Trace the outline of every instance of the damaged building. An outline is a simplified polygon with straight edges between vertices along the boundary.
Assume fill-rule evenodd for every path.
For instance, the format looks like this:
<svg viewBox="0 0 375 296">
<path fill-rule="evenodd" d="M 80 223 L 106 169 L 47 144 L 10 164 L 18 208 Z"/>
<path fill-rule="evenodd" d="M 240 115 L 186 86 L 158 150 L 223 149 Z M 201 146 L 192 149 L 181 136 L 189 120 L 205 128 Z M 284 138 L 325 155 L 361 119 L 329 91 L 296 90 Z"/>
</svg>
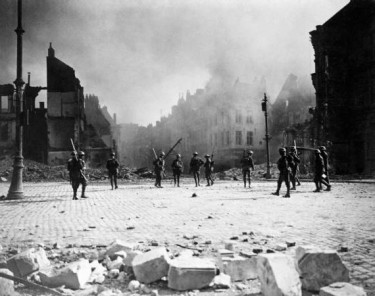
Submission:
<svg viewBox="0 0 375 296">
<path fill-rule="evenodd" d="M 317 26 L 315 31 L 310 32 L 311 40 L 315 53 L 315 71 L 312 75 L 313 84 L 316 90 L 316 107 L 314 111 L 314 134 L 317 144 L 327 145 L 337 173 L 342 174 L 355 173 L 371 175 L 375 175 L 375 0 L 352 0 L 347 5 L 322 25 Z"/>
<path fill-rule="evenodd" d="M 14 100 L 15 96 L 15 90 L 13 84 L 5 84 L 0 86 L 0 147 L 0 152 L 3 156 L 8 153 L 12 150 L 15 145 L 16 129 L 16 123 L 15 104 Z"/>
</svg>

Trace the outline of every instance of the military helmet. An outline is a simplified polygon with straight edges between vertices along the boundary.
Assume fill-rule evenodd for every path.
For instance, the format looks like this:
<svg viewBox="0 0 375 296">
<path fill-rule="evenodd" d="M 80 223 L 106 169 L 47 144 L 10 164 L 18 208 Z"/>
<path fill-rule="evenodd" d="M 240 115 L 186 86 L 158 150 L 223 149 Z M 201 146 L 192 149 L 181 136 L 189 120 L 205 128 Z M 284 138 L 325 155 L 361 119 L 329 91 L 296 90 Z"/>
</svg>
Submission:
<svg viewBox="0 0 375 296">
<path fill-rule="evenodd" d="M 161 156 L 165 156 L 165 153 L 163 151 L 158 155 Z"/>
<path fill-rule="evenodd" d="M 210 156 L 211 155 L 207 154 L 206 153 L 205 158 L 209 158 Z"/>
<path fill-rule="evenodd" d="M 317 154 L 321 154 L 321 151 L 318 149 L 316 149 L 315 152 Z"/>
<path fill-rule="evenodd" d="M 251 155 L 253 154 L 253 151 L 252 150 L 248 150 L 248 152 L 247 153 Z"/>
<path fill-rule="evenodd" d="M 181 154 L 177 154 L 176 156 L 177 158 L 181 158 Z"/>
<path fill-rule="evenodd" d="M 321 146 L 320 145 L 319 150 L 324 151 L 326 151 L 326 147 L 325 146 Z"/>
<path fill-rule="evenodd" d="M 73 156 L 75 156 L 77 154 L 76 151 L 72 151 L 71 154 Z"/>
<path fill-rule="evenodd" d="M 279 148 L 279 152 L 280 154 L 285 153 L 286 153 L 286 149 L 284 148 Z"/>
<path fill-rule="evenodd" d="M 291 151 L 296 151 L 296 149 L 293 145 L 293 147 L 291 147 Z"/>
<path fill-rule="evenodd" d="M 115 156 L 115 153 L 113 152 L 109 155 L 114 156 Z"/>
<path fill-rule="evenodd" d="M 198 155 L 198 152 L 194 152 L 193 155 Z"/>
<path fill-rule="evenodd" d="M 84 156 L 86 154 L 82 151 L 79 151 L 78 155 L 80 156 Z"/>
</svg>

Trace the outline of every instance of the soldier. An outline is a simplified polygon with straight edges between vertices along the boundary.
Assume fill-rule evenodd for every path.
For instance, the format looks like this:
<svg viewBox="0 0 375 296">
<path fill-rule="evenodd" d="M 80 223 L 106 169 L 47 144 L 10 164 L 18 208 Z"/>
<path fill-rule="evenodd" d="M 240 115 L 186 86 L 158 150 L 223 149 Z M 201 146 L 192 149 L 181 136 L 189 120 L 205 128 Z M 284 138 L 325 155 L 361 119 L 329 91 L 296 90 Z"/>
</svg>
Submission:
<svg viewBox="0 0 375 296">
<path fill-rule="evenodd" d="M 321 152 L 318 148 L 315 152 L 315 173 L 314 180 L 316 187 L 317 188 L 313 191 L 316 192 L 320 192 L 322 188 L 322 184 L 326 185 L 328 190 L 328 188 L 331 186 L 324 180 L 323 176 L 324 174 L 324 161 L 322 155 L 321 157 Z"/>
<path fill-rule="evenodd" d="M 84 174 L 85 167 L 85 163 L 83 159 L 83 158 L 85 154 L 82 150 L 78 154 L 78 159 L 76 153 L 77 152 L 72 152 L 72 157 L 68 162 L 68 168 L 72 186 L 73 190 L 73 200 L 77 200 L 77 191 L 79 187 L 80 183 L 82 186 L 81 198 L 87 198 L 87 196 L 85 196 L 85 191 L 87 184 L 87 180 Z"/>
<path fill-rule="evenodd" d="M 288 161 L 288 164 L 291 170 L 291 174 L 290 178 L 292 183 L 292 187 L 291 190 L 296 190 L 296 183 L 297 181 L 299 186 L 300 184 L 300 182 L 297 175 L 298 167 L 300 162 L 300 158 L 299 158 L 295 147 L 292 147 L 290 152 L 287 157 Z"/>
<path fill-rule="evenodd" d="M 281 156 L 277 162 L 277 165 L 280 172 L 279 177 L 277 184 L 277 189 L 275 193 L 271 193 L 274 195 L 279 195 L 280 187 L 281 189 L 282 182 L 285 182 L 287 189 L 287 193 L 282 197 L 289 198 L 290 196 L 290 174 L 286 153 L 286 149 L 284 148 L 279 148 L 279 152 L 280 156 Z"/>
<path fill-rule="evenodd" d="M 200 169 L 201 167 L 204 163 L 202 159 L 198 157 L 198 152 L 194 152 L 190 162 L 190 171 L 191 173 L 192 171 L 195 182 L 196 187 L 200 186 Z"/>
<path fill-rule="evenodd" d="M 205 177 L 207 181 L 207 185 L 205 186 L 212 186 L 214 182 L 213 183 L 212 174 L 214 162 L 211 159 L 209 154 L 207 154 L 205 155 L 206 161 L 204 164 L 205 172 Z"/>
<path fill-rule="evenodd" d="M 174 186 L 180 187 L 179 182 L 180 184 L 180 176 L 183 171 L 183 163 L 181 159 L 181 155 L 177 153 L 176 158 L 172 163 L 172 169 L 174 180 Z"/>
<path fill-rule="evenodd" d="M 161 185 L 162 176 L 164 172 L 165 166 L 164 168 L 165 164 L 164 158 L 165 154 L 164 152 L 161 152 L 156 160 L 154 160 L 153 165 L 154 165 L 154 169 L 156 176 L 155 187 L 162 188 L 163 188 Z"/>
<path fill-rule="evenodd" d="M 324 179 L 328 185 L 326 191 L 330 191 L 331 189 L 330 180 L 329 182 L 328 167 L 328 154 L 325 146 L 320 146 L 319 149 L 321 151 L 321 155 L 323 159 L 324 165 L 325 177 Z"/>
<path fill-rule="evenodd" d="M 106 167 L 108 171 L 108 177 L 109 175 L 110 183 L 113 191 L 115 184 L 115 189 L 118 189 L 117 182 L 118 173 L 119 163 L 115 157 L 115 153 L 113 151 L 111 154 L 111 158 L 108 160 L 107 161 Z"/>
<path fill-rule="evenodd" d="M 245 150 L 243 156 L 240 162 L 242 167 L 243 178 L 244 184 L 244 188 L 246 188 L 246 182 L 248 178 L 249 187 L 250 189 L 251 183 L 251 175 L 250 170 L 251 168 L 254 172 L 254 166 L 252 157 L 253 153 L 253 151 L 249 150 L 247 153 L 247 157 L 245 154 Z"/>
</svg>

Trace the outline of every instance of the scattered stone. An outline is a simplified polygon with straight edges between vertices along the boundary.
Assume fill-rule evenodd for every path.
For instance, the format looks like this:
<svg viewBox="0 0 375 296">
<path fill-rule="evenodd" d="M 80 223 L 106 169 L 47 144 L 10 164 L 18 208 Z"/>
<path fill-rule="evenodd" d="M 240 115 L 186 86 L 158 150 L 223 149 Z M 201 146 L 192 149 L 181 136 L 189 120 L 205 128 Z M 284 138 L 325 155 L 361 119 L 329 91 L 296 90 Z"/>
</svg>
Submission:
<svg viewBox="0 0 375 296">
<path fill-rule="evenodd" d="M 286 244 L 288 248 L 291 247 L 295 246 L 296 244 L 296 242 L 288 241 L 286 241 Z"/>
<path fill-rule="evenodd" d="M 264 252 L 263 251 L 263 249 L 259 248 L 254 248 L 252 251 L 257 254 Z"/>
<path fill-rule="evenodd" d="M 208 240 L 204 242 L 206 245 L 212 244 L 212 241 L 210 240 Z"/>
<path fill-rule="evenodd" d="M 108 270 L 116 269 L 120 270 L 121 266 L 125 263 L 123 263 L 123 258 L 121 257 L 117 257 L 115 260 L 107 262 L 107 266 Z"/>
<path fill-rule="evenodd" d="M 193 250 L 185 249 L 186 250 L 182 250 L 179 254 L 178 258 L 190 258 L 194 255 L 194 251 Z"/>
<path fill-rule="evenodd" d="M 54 243 L 53 246 L 54 249 L 61 249 L 61 247 L 58 243 Z"/>
<path fill-rule="evenodd" d="M 232 281 L 243 281 L 249 279 L 253 279 L 257 278 L 257 261 L 256 257 L 248 258 L 236 255 L 232 258 L 228 257 L 223 257 L 219 262 L 219 266 L 222 271 L 226 274 L 230 276 Z"/>
<path fill-rule="evenodd" d="M 152 245 L 150 246 L 159 246 L 158 242 L 154 240 L 152 240 L 150 244 Z"/>
<path fill-rule="evenodd" d="M 258 256 L 258 261 L 257 265 L 258 275 L 261 285 L 261 291 L 263 295 L 272 296 L 282 296 L 286 295 L 297 296 L 301 296 L 302 294 L 301 285 L 298 273 L 296 269 L 292 258 L 284 254 L 280 253 L 275 253 L 273 254 L 263 254 Z"/>
<path fill-rule="evenodd" d="M 247 289 L 247 286 L 245 284 L 241 283 L 237 283 L 235 286 L 237 290 L 238 290 L 242 291 Z"/>
<path fill-rule="evenodd" d="M 339 250 L 337 251 L 340 252 L 348 252 L 348 247 L 346 246 L 341 246 Z"/>
<path fill-rule="evenodd" d="M 172 289 L 181 291 L 188 290 L 200 289 L 209 286 L 212 281 L 216 275 L 216 267 L 214 263 L 210 260 L 191 257 L 192 258 L 178 258 L 170 262 L 170 266 L 168 274 L 168 287 Z"/>
<path fill-rule="evenodd" d="M 133 261 L 136 256 L 142 254 L 142 252 L 138 250 L 133 250 L 135 251 L 128 251 L 127 254 L 126 258 L 123 260 L 123 264 L 126 266 L 131 267 Z"/>
<path fill-rule="evenodd" d="M 130 243 L 119 240 L 116 239 L 115 241 L 110 244 L 107 248 L 106 253 L 105 251 L 105 256 L 109 256 L 110 257 L 114 255 L 118 252 L 123 250 L 124 251 L 127 253 L 129 251 L 133 250 L 135 246 L 133 243 Z"/>
<path fill-rule="evenodd" d="M 271 249 L 267 249 L 266 252 L 267 253 L 275 253 L 275 251 Z"/>
<path fill-rule="evenodd" d="M 92 225 L 87 227 L 91 228 L 89 229 L 95 229 L 97 227 Z"/>
<path fill-rule="evenodd" d="M 277 244 L 275 249 L 278 251 L 285 251 L 287 248 L 287 244 L 285 243 L 279 243 L 281 244 Z"/>
<path fill-rule="evenodd" d="M 242 232 L 242 235 L 247 235 L 249 233 L 245 232 Z"/>
<path fill-rule="evenodd" d="M 225 242 L 225 249 L 227 250 L 234 251 L 234 243 L 230 241 L 226 241 L 228 242 Z"/>
<path fill-rule="evenodd" d="M 197 197 L 197 194 L 195 193 L 193 193 L 191 197 Z"/>
<path fill-rule="evenodd" d="M 44 249 L 40 248 L 37 250 L 32 248 L 25 251 L 10 258 L 7 262 L 7 266 L 9 270 L 13 272 L 14 276 L 19 277 L 25 277 L 33 272 L 49 266 L 50 266 L 50 262 L 47 257 Z"/>
<path fill-rule="evenodd" d="M 118 277 L 120 273 L 120 270 L 118 269 L 111 269 L 108 274 L 109 278 L 113 279 Z"/>
<path fill-rule="evenodd" d="M 155 281 L 160 279 L 168 274 L 169 264 L 169 259 L 167 251 L 164 247 L 162 247 L 150 251 L 146 253 L 140 254 L 135 257 L 132 262 L 133 269 L 137 280 L 143 283 L 151 283 Z"/>
<path fill-rule="evenodd" d="M 365 296 L 367 295 L 363 288 L 361 287 L 355 286 L 349 283 L 343 282 L 337 282 L 339 283 L 334 283 L 326 287 L 321 288 L 319 294 L 319 296 Z"/>
<path fill-rule="evenodd" d="M 217 289 L 229 289 L 231 286 L 231 278 L 230 276 L 223 273 L 218 274 L 220 275 L 215 276 L 215 277 L 210 285 L 212 288 Z"/>
<path fill-rule="evenodd" d="M 304 250 L 299 250 L 298 254 L 305 254 L 299 259 L 298 264 L 302 285 L 305 290 L 312 291 L 318 291 L 322 288 L 336 282 L 349 282 L 349 272 L 336 251 L 332 250 L 319 251 L 306 249 Z"/>
<path fill-rule="evenodd" d="M 127 279 L 127 275 L 124 271 L 120 271 L 120 272 L 117 278 L 118 281 L 123 282 Z"/>
<path fill-rule="evenodd" d="M 221 257 L 234 257 L 234 252 L 226 249 L 222 249 L 218 250 L 218 251 Z"/>
<path fill-rule="evenodd" d="M 136 280 L 133 280 L 129 282 L 128 289 L 133 292 L 139 289 L 141 284 L 140 283 L 140 282 Z"/>
<path fill-rule="evenodd" d="M 80 260 L 69 264 L 69 265 L 62 269 L 58 270 L 51 268 L 47 268 L 43 270 L 39 271 L 38 275 L 40 276 L 41 283 L 46 286 L 53 288 L 58 287 L 63 285 L 67 288 L 75 290 L 82 288 L 89 279 L 91 274 L 91 267 L 87 259 L 80 259 Z"/>
<path fill-rule="evenodd" d="M 1 182 L 7 182 L 7 179 L 4 177 L 0 177 Z M 4 198 L 5 200 L 5 196 L 3 195 L 2 197 L 1 195 L 1 199 L 3 199 L 4 196 Z"/>
<path fill-rule="evenodd" d="M 252 252 L 240 251 L 240 252 L 239 254 L 244 257 L 248 258 L 252 258 L 252 257 L 256 256 L 256 254 Z"/>
<path fill-rule="evenodd" d="M 153 296 L 159 296 L 158 290 L 152 290 L 150 295 Z"/>
<path fill-rule="evenodd" d="M 240 238 L 238 236 L 234 236 L 229 239 L 231 240 L 238 240 Z"/>
<path fill-rule="evenodd" d="M 15 292 L 14 291 L 14 282 L 11 280 L 0 277 L 0 296 L 13 296 Z M 13 276 L 13 274 L 10 270 L 6 269 L 0 269 L 0 273 L 6 274 L 12 276 Z"/>
<path fill-rule="evenodd" d="M 131 230 L 135 229 L 135 226 L 129 226 L 128 225 L 127 230 Z"/>
</svg>

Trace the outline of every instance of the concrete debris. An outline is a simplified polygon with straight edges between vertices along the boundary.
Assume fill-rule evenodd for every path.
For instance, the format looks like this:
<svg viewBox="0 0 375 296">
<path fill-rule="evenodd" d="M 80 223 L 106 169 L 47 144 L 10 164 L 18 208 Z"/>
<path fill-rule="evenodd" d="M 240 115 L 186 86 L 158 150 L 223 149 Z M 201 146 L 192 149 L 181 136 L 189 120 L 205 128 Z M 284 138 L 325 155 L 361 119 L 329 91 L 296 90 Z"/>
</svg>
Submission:
<svg viewBox="0 0 375 296">
<path fill-rule="evenodd" d="M 153 296 L 159 296 L 158 290 L 152 290 L 150 295 Z"/>
<path fill-rule="evenodd" d="M 131 280 L 133 281 L 130 281 L 128 285 L 128 289 L 133 292 L 139 289 L 140 289 L 140 285 L 141 285 L 139 281 L 135 280 Z"/>
<path fill-rule="evenodd" d="M 301 296 L 302 294 L 301 285 L 298 273 L 296 269 L 292 258 L 284 254 L 280 253 L 276 253 L 272 254 L 263 254 L 258 256 L 258 263 L 257 265 L 258 275 L 261 285 L 261 290 L 263 295 L 272 296 Z"/>
<path fill-rule="evenodd" d="M 112 261 L 108 261 L 107 264 L 108 271 L 109 270 L 117 269 L 120 270 L 122 265 L 124 265 L 123 260 L 123 258 L 122 257 L 118 257 L 114 260 Z"/>
<path fill-rule="evenodd" d="M 349 283 L 343 282 L 337 282 L 339 283 L 334 283 L 326 287 L 321 288 L 319 294 L 319 296 L 366 296 L 367 294 L 362 287 L 355 286 Z"/>
<path fill-rule="evenodd" d="M 84 284 L 90 279 L 91 273 L 91 267 L 87 259 L 81 259 L 80 260 L 69 264 L 69 265 L 64 268 L 59 270 L 51 268 L 39 271 L 38 275 L 39 275 L 42 284 L 49 287 L 53 288 L 58 287 L 63 285 L 68 288 L 75 290 L 83 288 Z"/>
<path fill-rule="evenodd" d="M 230 276 L 223 273 L 218 274 L 220 275 L 215 276 L 215 277 L 210 285 L 212 288 L 217 289 L 229 289 L 231 286 L 231 278 Z"/>
<path fill-rule="evenodd" d="M 25 251 L 10 258 L 7 262 L 7 266 L 9 270 L 13 272 L 14 276 L 19 277 L 25 277 L 33 272 L 49 266 L 50 266 L 50 262 L 47 257 L 45 251 L 41 248 L 36 249 L 32 248 Z"/>
<path fill-rule="evenodd" d="M 283 243 L 279 243 L 281 244 L 277 244 L 275 249 L 278 251 L 285 251 L 287 248 L 287 244 Z"/>
<path fill-rule="evenodd" d="M 235 243 L 231 241 L 227 241 L 226 243 L 225 241 L 225 247 L 223 247 L 227 250 L 233 251 L 234 249 L 234 247 Z"/>
<path fill-rule="evenodd" d="M 123 260 L 123 264 L 126 266 L 131 267 L 133 261 L 136 256 L 142 254 L 142 252 L 138 250 L 133 250 L 135 251 L 128 251 L 127 254 L 126 258 Z"/>
<path fill-rule="evenodd" d="M 300 274 L 302 286 L 305 290 L 312 291 L 318 291 L 322 288 L 336 282 L 349 282 L 349 272 L 336 251 L 332 250 L 318 251 L 320 250 L 299 250 L 298 255 L 305 254 L 298 260 L 298 267 Z"/>
<path fill-rule="evenodd" d="M 14 282 L 11 280 L 0 277 L 0 296 L 13 296 L 15 292 L 14 291 Z M 13 274 L 10 270 L 6 269 L 0 269 L 0 273 L 1 273 L 13 276 Z"/>
<path fill-rule="evenodd" d="M 296 244 L 296 242 L 292 241 L 286 241 L 286 244 L 288 248 L 291 247 L 295 246 Z"/>
<path fill-rule="evenodd" d="M 178 258 L 170 261 L 170 265 L 168 273 L 168 287 L 172 289 L 182 291 L 187 290 L 200 289 L 209 286 L 216 274 L 216 266 L 211 260 L 192 257 L 188 258 Z"/>
<path fill-rule="evenodd" d="M 162 247 L 150 251 L 146 253 L 140 254 L 135 257 L 132 262 L 133 270 L 137 280 L 143 283 L 151 283 L 162 278 L 162 277 L 167 276 L 169 267 L 169 262 L 170 260 L 167 251 L 164 247 Z"/>
<path fill-rule="evenodd" d="M 256 279 L 258 275 L 257 274 L 257 257 L 248 258 L 236 255 L 232 258 L 228 257 L 222 257 L 219 262 L 219 266 L 222 271 L 226 274 L 230 276 L 232 281 L 242 281 L 250 279 Z"/>
<path fill-rule="evenodd" d="M 115 254 L 121 251 L 125 251 L 126 253 L 133 250 L 135 246 L 135 244 L 127 242 L 125 242 L 117 239 L 109 245 L 105 253 L 105 256 L 113 257 L 110 259 L 115 259 Z"/>
<path fill-rule="evenodd" d="M 119 276 L 120 272 L 120 270 L 118 269 L 111 269 L 108 274 L 108 277 L 112 279 L 117 278 Z"/>
<path fill-rule="evenodd" d="M 221 257 L 232 257 L 233 259 L 234 255 L 234 252 L 226 249 L 222 249 L 218 250 L 218 252 L 219 253 Z"/>
</svg>

